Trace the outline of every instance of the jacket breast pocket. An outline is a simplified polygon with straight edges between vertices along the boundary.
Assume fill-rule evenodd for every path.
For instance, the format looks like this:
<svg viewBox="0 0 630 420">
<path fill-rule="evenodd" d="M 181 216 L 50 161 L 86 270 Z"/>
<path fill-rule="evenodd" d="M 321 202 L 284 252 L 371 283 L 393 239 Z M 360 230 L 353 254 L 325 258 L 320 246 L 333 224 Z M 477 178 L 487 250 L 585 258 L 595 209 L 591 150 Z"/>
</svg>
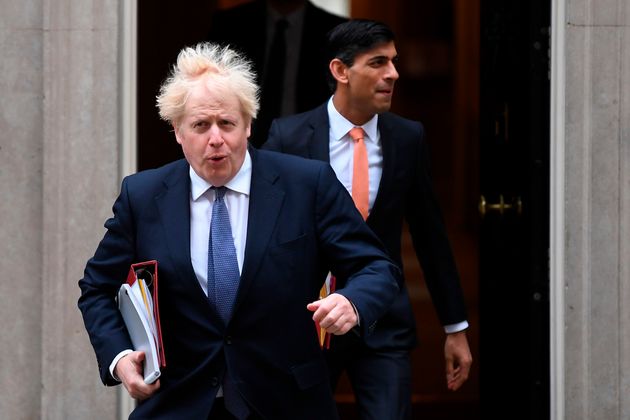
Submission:
<svg viewBox="0 0 630 420">
<path fill-rule="evenodd" d="M 278 238 L 276 245 L 270 248 L 270 253 L 277 256 L 289 255 L 298 253 L 303 252 L 308 242 L 308 233 L 302 233 L 297 236 L 289 238 Z"/>
<path fill-rule="evenodd" d="M 301 265 L 306 263 L 313 251 L 309 249 L 310 237 L 305 232 L 298 236 L 294 236 L 290 239 L 281 241 L 278 237 L 274 245 L 273 241 L 269 247 L 267 254 L 264 260 L 264 264 L 266 268 L 271 270 L 278 275 L 278 279 L 283 278 L 289 278 L 298 274 L 301 270 Z"/>
</svg>

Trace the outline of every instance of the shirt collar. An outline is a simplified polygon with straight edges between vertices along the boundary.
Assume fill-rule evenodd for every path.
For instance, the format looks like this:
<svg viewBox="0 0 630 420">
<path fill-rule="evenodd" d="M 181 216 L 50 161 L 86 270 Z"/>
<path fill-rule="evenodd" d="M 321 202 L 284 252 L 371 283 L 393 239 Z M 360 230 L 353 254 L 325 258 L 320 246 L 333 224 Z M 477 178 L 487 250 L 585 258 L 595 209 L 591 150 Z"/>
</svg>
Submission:
<svg viewBox="0 0 630 420">
<path fill-rule="evenodd" d="M 340 114 L 334 106 L 331 96 L 328 102 L 327 108 L 331 130 L 334 140 L 341 141 L 355 125 Z M 378 120 L 378 114 L 375 114 L 370 120 L 361 126 L 364 130 L 366 134 L 366 140 L 375 143 L 377 142 Z"/>
<path fill-rule="evenodd" d="M 249 151 L 246 151 L 245 159 L 241 167 L 235 176 L 228 182 L 224 185 L 229 189 L 233 191 L 247 195 L 250 193 L 252 168 L 252 163 Z M 195 201 L 201 197 L 209 189 L 213 186 L 202 178 L 193 170 L 192 165 L 189 168 L 189 174 L 191 181 L 191 192 L 193 201 Z"/>
</svg>

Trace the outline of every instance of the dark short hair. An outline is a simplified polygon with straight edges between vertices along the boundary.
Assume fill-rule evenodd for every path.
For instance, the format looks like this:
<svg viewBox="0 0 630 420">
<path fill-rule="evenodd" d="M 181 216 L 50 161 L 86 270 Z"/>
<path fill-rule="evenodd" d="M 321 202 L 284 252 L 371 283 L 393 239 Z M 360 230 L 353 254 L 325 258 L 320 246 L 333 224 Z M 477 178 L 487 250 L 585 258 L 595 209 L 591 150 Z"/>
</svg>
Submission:
<svg viewBox="0 0 630 420">
<path fill-rule="evenodd" d="M 336 58 L 340 60 L 349 67 L 353 65 L 356 56 L 367 51 L 380 44 L 389 42 L 394 40 L 394 33 L 387 25 L 379 21 L 364 19 L 353 19 L 338 25 L 328 32 L 327 53 L 329 62 Z M 336 83 L 331 74 L 328 73 L 330 86 L 334 91 Z"/>
</svg>

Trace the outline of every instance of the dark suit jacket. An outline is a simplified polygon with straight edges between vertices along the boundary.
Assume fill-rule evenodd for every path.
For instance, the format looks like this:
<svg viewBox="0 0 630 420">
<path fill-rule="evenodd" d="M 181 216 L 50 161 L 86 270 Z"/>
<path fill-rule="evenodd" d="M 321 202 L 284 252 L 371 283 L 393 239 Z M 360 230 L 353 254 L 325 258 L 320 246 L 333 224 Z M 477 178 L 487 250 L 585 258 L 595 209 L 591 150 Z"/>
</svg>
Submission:
<svg viewBox="0 0 630 420">
<path fill-rule="evenodd" d="M 160 391 L 137 407 L 131 418 L 206 419 L 227 366 L 243 397 L 262 417 L 270 419 L 329 419 L 337 416 L 330 386 L 311 314 L 306 308 L 307 303 L 316 300 L 329 266 L 342 280 L 342 293 L 354 303 L 361 317 L 360 334 L 368 335 L 397 293 L 401 277 L 397 267 L 386 255 L 381 243 L 365 225 L 346 191 L 338 181 L 329 165 L 271 152 L 252 150 L 252 177 L 246 247 L 239 289 L 231 321 L 225 327 L 201 289 L 192 267 L 190 249 L 190 189 L 189 164 L 184 160 L 126 177 L 113 208 L 114 215 L 105 224 L 107 232 L 86 267 L 84 277 L 79 283 L 82 293 L 78 303 L 97 358 L 102 381 L 110 386 L 116 383 L 107 369 L 117 353 L 132 347 L 114 298 L 132 263 L 152 259 L 159 261 L 159 302 L 167 367 L 162 370 Z"/>
<path fill-rule="evenodd" d="M 408 223 L 416 253 L 422 267 L 427 285 L 441 322 L 446 325 L 466 320 L 466 312 L 458 275 L 438 205 L 432 190 L 423 126 L 418 122 L 408 120 L 391 113 L 379 114 L 378 125 L 381 139 L 383 158 L 383 172 L 376 199 L 367 221 L 369 226 L 384 243 L 391 257 L 402 267 L 401 250 L 401 235 L 405 219 Z M 311 111 L 275 120 L 272 124 L 268 140 L 262 148 L 329 162 L 329 123 L 326 103 Z M 415 322 L 407 290 L 404 286 L 389 311 L 379 322 L 374 334 L 366 338 L 367 345 L 375 349 L 409 349 L 416 345 Z"/>
<path fill-rule="evenodd" d="M 303 32 L 299 60 L 296 87 L 297 102 L 296 111 L 303 112 L 315 107 L 325 100 L 331 93 L 327 83 L 328 67 L 328 59 L 325 48 L 328 31 L 348 19 L 328 13 L 308 2 L 305 9 Z M 208 40 L 215 42 L 228 43 L 242 52 L 253 61 L 258 77 L 258 85 L 262 86 L 263 69 L 265 57 L 265 47 L 267 43 L 266 24 L 267 12 L 265 0 L 258 0 L 218 12 L 214 15 Z M 263 128 L 255 122 L 250 140 L 257 148 L 266 140 L 269 121 Z"/>
</svg>

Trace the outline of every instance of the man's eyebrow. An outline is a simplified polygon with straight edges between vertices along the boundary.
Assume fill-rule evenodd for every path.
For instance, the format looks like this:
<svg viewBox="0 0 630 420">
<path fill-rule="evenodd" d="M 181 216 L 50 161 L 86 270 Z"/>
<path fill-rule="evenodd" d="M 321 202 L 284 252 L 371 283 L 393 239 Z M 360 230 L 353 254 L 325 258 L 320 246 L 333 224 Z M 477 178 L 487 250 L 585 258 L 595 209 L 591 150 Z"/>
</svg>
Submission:
<svg viewBox="0 0 630 420">
<path fill-rule="evenodd" d="M 390 57 L 386 55 L 375 55 L 377 56 L 373 56 L 368 59 L 368 62 L 381 61 L 388 61 L 390 60 L 394 62 L 398 61 L 399 57 L 400 56 L 396 55 L 390 59 Z"/>
<path fill-rule="evenodd" d="M 385 55 L 376 55 L 369 58 L 368 61 L 378 61 L 387 60 L 390 58 Z"/>
</svg>

